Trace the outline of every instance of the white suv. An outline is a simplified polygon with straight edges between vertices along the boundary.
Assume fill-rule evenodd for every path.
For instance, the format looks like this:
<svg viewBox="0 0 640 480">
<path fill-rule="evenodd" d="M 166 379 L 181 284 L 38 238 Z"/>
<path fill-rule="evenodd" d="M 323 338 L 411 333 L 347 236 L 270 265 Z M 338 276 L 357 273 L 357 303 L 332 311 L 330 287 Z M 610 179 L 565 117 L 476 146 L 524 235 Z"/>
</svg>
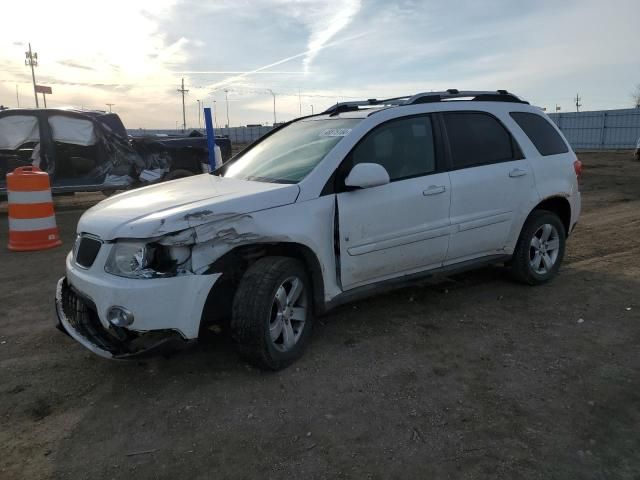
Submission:
<svg viewBox="0 0 640 480">
<path fill-rule="evenodd" d="M 261 367 L 273 369 L 285 367 L 301 354 L 310 337 L 314 317 L 338 304 L 425 276 L 497 262 L 506 262 L 516 279 L 535 286 L 556 276 L 565 251 L 565 242 L 580 214 L 579 174 L 582 166 L 562 135 L 541 110 L 507 92 L 462 92 L 450 90 L 391 99 L 337 104 L 321 114 L 298 119 L 273 130 L 216 171 L 116 195 L 87 210 L 79 221 L 77 240 L 66 261 L 66 276 L 58 284 L 56 300 L 60 328 L 86 347 L 105 358 L 124 358 L 197 338 L 203 326 L 216 323 L 228 326 L 241 354 Z"/>
</svg>

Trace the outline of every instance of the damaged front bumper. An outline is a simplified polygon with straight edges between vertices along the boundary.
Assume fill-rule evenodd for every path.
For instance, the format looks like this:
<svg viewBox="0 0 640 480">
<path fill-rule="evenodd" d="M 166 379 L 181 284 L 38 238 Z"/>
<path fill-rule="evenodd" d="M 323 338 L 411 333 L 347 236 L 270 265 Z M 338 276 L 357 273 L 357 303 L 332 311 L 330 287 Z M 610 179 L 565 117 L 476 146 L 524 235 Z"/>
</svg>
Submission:
<svg viewBox="0 0 640 480">
<path fill-rule="evenodd" d="M 114 326 L 105 327 L 101 322 L 98 316 L 95 304 L 70 285 L 65 276 L 58 281 L 55 300 L 58 322 L 58 328 L 94 353 L 102 357 L 110 359 L 123 359 L 151 355 L 182 348 L 192 342 L 173 330 L 158 330 L 141 333 Z"/>
</svg>

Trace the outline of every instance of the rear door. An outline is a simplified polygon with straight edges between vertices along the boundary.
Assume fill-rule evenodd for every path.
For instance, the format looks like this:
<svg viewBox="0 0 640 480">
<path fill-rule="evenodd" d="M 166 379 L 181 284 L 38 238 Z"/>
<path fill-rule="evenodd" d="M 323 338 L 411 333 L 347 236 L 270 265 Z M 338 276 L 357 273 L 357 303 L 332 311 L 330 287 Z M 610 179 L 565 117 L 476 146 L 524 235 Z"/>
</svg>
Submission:
<svg viewBox="0 0 640 480">
<path fill-rule="evenodd" d="M 559 195 L 570 197 L 574 195 L 578 196 L 578 185 L 573 163 L 576 159 L 574 152 L 569 147 L 556 128 L 547 117 L 536 113 L 528 112 L 510 112 L 510 116 L 522 130 L 533 147 L 526 152 L 536 181 L 536 186 L 541 198 L 547 198 L 551 196 Z"/>
<path fill-rule="evenodd" d="M 534 179 L 530 167 L 510 133 L 496 117 L 485 112 L 471 111 L 443 112 L 442 117 L 450 154 L 451 208 L 450 213 L 452 232 L 445 264 L 454 263 L 482 256 L 503 253 L 510 239 L 518 235 L 520 217 L 528 211 L 531 199 L 536 196 Z"/>
<path fill-rule="evenodd" d="M 390 177 L 390 183 L 376 187 L 350 191 L 338 190 L 337 199 L 339 224 L 340 278 L 344 290 L 408 273 L 441 266 L 446 254 L 449 232 L 450 183 L 448 173 L 439 165 L 432 118 L 429 114 L 392 120 L 376 127 L 361 140 L 343 162 L 339 170 L 345 176 L 356 163 L 377 163 L 385 167 Z"/>
</svg>

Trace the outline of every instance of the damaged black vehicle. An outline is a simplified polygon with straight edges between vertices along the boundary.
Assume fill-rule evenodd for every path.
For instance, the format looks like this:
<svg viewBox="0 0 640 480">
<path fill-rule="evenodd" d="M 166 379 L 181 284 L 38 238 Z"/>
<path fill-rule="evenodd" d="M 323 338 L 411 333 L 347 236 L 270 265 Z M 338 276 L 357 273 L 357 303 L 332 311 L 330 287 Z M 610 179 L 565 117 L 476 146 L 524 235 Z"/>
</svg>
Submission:
<svg viewBox="0 0 640 480">
<path fill-rule="evenodd" d="M 129 137 L 119 115 L 111 113 L 62 109 L 11 109 L 0 112 L 0 194 L 6 193 L 6 174 L 21 166 L 36 166 L 50 175 L 52 191 L 56 193 L 91 191 L 101 191 L 108 195 L 118 190 L 124 190 L 210 171 L 206 137 L 196 132 L 192 136 Z M 231 156 L 231 142 L 226 138 L 216 138 L 216 143 L 220 148 L 223 162 Z"/>
</svg>

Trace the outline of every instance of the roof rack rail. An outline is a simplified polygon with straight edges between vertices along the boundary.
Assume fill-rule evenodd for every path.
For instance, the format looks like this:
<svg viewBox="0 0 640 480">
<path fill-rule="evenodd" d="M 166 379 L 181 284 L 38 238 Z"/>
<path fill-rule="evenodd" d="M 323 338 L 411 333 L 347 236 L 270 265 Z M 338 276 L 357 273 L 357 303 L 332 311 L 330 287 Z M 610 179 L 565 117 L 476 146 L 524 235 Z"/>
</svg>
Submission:
<svg viewBox="0 0 640 480">
<path fill-rule="evenodd" d="M 410 96 L 405 96 L 403 97 L 398 97 L 380 100 L 376 99 L 371 99 L 359 101 L 351 101 L 336 103 L 327 109 L 322 113 L 327 114 L 336 115 L 340 113 L 351 111 L 355 111 L 359 109 L 359 107 L 376 106 L 394 106 L 403 105 Z"/>
<path fill-rule="evenodd" d="M 529 104 L 529 102 L 523 100 L 506 90 L 488 91 L 460 91 L 456 89 L 449 89 L 443 92 L 426 92 L 417 94 L 408 99 L 405 105 L 439 102 L 454 99 L 463 99 L 467 98 L 472 101 L 510 102 L 515 103 Z"/>
<path fill-rule="evenodd" d="M 334 116 L 349 111 L 357 111 L 360 107 L 381 106 L 401 106 L 439 102 L 457 99 L 463 100 L 474 101 L 509 102 L 514 103 L 528 104 L 530 103 L 509 92 L 502 89 L 494 91 L 461 91 L 457 89 L 449 89 L 445 91 L 435 92 L 425 92 L 412 95 L 391 98 L 380 100 L 376 99 L 372 99 L 357 101 L 351 101 L 336 103 L 322 113 Z"/>
</svg>

